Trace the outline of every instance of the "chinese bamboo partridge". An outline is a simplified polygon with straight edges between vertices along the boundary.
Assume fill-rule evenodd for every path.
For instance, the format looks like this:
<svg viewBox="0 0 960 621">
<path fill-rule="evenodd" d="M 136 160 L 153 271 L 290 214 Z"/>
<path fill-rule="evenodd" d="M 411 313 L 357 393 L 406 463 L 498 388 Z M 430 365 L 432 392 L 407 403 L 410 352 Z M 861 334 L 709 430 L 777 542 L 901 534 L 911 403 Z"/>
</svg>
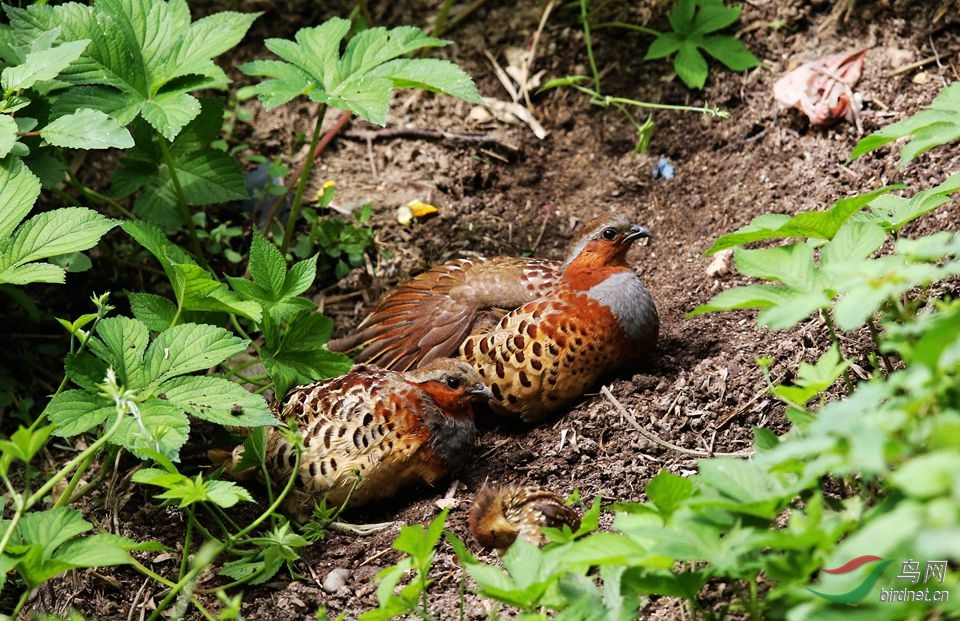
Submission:
<svg viewBox="0 0 960 621">
<path fill-rule="evenodd" d="M 485 548 L 496 549 L 502 554 L 519 536 L 536 545 L 544 545 L 547 541 L 540 527 L 560 528 L 566 523 L 574 532 L 580 527 L 580 516 L 574 509 L 566 505 L 561 497 L 545 489 L 531 486 L 491 486 L 485 484 L 477 495 L 469 513 L 468 524 L 472 536 Z"/>
<path fill-rule="evenodd" d="M 303 444 L 297 483 L 287 498 L 285 508 L 290 515 L 302 521 L 310 516 L 316 501 L 325 496 L 332 505 L 342 504 L 349 497 L 349 506 L 358 506 L 373 500 L 392 496 L 401 488 L 420 482 L 433 484 L 461 465 L 469 455 L 476 438 L 472 401 L 491 395 L 474 368 L 461 361 L 443 357 L 413 371 L 402 373 L 361 364 L 345 375 L 292 389 L 275 407 L 280 420 L 293 418 L 297 421 Z M 283 481 L 289 476 L 295 463 L 295 449 L 280 430 L 269 429 L 266 446 L 266 463 L 271 476 Z M 240 447 L 233 454 L 234 465 L 239 461 L 244 448 Z"/>
<path fill-rule="evenodd" d="M 584 226 L 562 263 L 506 258 L 453 262 L 433 269 L 405 283 L 389 294 L 363 323 L 356 335 L 335 342 L 331 348 L 343 351 L 359 349 L 358 359 L 403 368 L 434 356 L 450 355 L 459 349 L 459 357 L 475 367 L 493 392 L 492 406 L 501 413 L 515 415 L 534 423 L 578 398 L 604 375 L 630 366 L 652 355 L 659 332 L 658 314 L 650 294 L 626 262 L 626 253 L 638 238 L 651 236 L 648 230 L 619 217 L 597 219 Z M 500 321 L 483 321 L 492 311 Z"/>
</svg>

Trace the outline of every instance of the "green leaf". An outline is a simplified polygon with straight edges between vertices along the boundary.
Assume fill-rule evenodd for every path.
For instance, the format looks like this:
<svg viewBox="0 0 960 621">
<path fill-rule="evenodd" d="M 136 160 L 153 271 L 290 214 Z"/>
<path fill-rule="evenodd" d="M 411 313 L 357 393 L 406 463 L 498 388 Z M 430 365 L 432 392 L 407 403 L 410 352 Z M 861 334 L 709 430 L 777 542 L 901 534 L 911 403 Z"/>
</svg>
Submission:
<svg viewBox="0 0 960 621">
<path fill-rule="evenodd" d="M 261 306 L 255 302 L 241 300 L 237 295 L 229 291 L 226 285 L 213 279 L 205 269 L 193 264 L 173 264 L 170 269 L 172 285 L 180 306 L 186 310 L 203 310 L 233 313 L 258 321 L 261 317 Z"/>
<path fill-rule="evenodd" d="M 102 534 L 79 540 L 77 536 L 90 530 L 93 526 L 83 519 L 79 511 L 66 507 L 40 511 L 32 511 L 25 514 L 16 526 L 10 539 L 9 552 L 20 551 L 15 567 L 23 578 L 32 588 L 70 569 L 128 563 L 130 559 L 126 551 L 138 544 L 119 536 Z M 2 525 L 11 526 L 6 520 Z"/>
<path fill-rule="evenodd" d="M 317 27 L 300 29 L 295 36 L 295 41 L 272 39 L 266 41 L 267 48 L 285 61 L 253 61 L 239 67 L 245 74 L 270 78 L 257 84 L 256 89 L 265 108 L 270 109 L 287 102 L 301 94 L 308 94 L 311 99 L 354 112 L 360 118 L 381 124 L 385 123 L 393 87 L 415 87 L 448 94 L 479 103 L 481 99 L 471 79 L 458 67 L 446 61 L 433 59 L 399 58 L 419 49 L 444 45 L 449 42 L 427 36 L 417 28 L 402 26 L 388 30 L 384 28 L 369 28 L 354 36 L 348 43 L 341 58 L 339 54 L 340 44 L 350 29 L 350 21 L 334 17 Z"/>
<path fill-rule="evenodd" d="M 271 294 L 270 299 L 277 302 L 283 295 L 286 273 L 286 262 L 283 256 L 273 243 L 267 239 L 255 229 L 251 246 L 249 266 L 251 275 L 255 283 L 259 285 L 263 290 Z"/>
<path fill-rule="evenodd" d="M 46 48 L 32 51 L 26 55 L 24 64 L 5 68 L 0 75 L 0 83 L 5 91 L 17 91 L 30 88 L 38 82 L 52 80 L 72 62 L 78 58 L 90 42 L 87 38 L 63 43 L 55 47 L 49 47 L 49 41 Z M 59 34 L 59 28 L 52 31 Z"/>
<path fill-rule="evenodd" d="M 128 297 L 133 315 L 151 331 L 160 332 L 170 327 L 176 315 L 176 306 L 168 299 L 154 294 L 131 292 Z"/>
<path fill-rule="evenodd" d="M 147 122 L 168 141 L 172 142 L 186 125 L 199 115 L 201 108 L 199 100 L 189 94 L 178 92 L 157 94 L 152 100 L 144 102 L 141 113 Z M 133 146 L 132 140 L 128 147 Z"/>
<path fill-rule="evenodd" d="M 960 171 L 952 175 L 939 185 L 920 192 L 908 199 L 891 194 L 880 196 L 869 203 L 869 210 L 877 217 L 880 224 L 893 231 L 899 231 L 908 223 L 950 201 L 949 195 L 960 190 Z"/>
<path fill-rule="evenodd" d="M 18 139 L 18 127 L 16 122 L 13 117 L 7 114 L 2 114 L 0 117 L 0 159 L 5 158 L 13 148 Z"/>
<path fill-rule="evenodd" d="M 677 74 L 686 85 L 690 88 L 702 89 L 705 83 L 708 72 L 708 67 L 706 61 L 702 55 L 697 49 L 697 46 L 689 41 L 685 41 L 678 50 L 674 62 L 674 68 Z"/>
<path fill-rule="evenodd" d="M 282 289 L 282 297 L 288 299 L 299 295 L 311 287 L 316 278 L 316 271 L 317 255 L 296 263 L 290 268 L 285 277 Z"/>
<path fill-rule="evenodd" d="M 720 237 L 705 254 L 709 255 L 724 249 L 757 241 L 795 237 L 830 240 L 850 217 L 879 196 L 903 186 L 894 184 L 869 193 L 837 200 L 828 210 L 804 212 L 790 218 L 779 214 L 767 214 L 757 217 L 748 225 L 732 233 Z"/>
<path fill-rule="evenodd" d="M 20 426 L 14 433 L 9 436 L 9 440 L 0 440 L 0 445 L 3 449 L 3 457 L 0 461 L 3 465 L 2 472 L 6 472 L 9 465 L 9 460 L 15 458 L 25 463 L 29 463 L 40 449 L 44 447 L 50 434 L 54 431 L 55 425 L 50 424 L 36 429 L 30 429 Z"/>
<path fill-rule="evenodd" d="M 110 441 L 115 444 L 123 447 L 142 459 L 148 459 L 150 454 L 142 449 L 155 451 L 172 460 L 179 459 L 179 449 L 186 443 L 189 433 L 189 419 L 178 407 L 156 398 L 151 398 L 138 405 L 139 416 L 135 413 L 125 416 Z"/>
<path fill-rule="evenodd" d="M 661 470 L 647 485 L 645 490 L 648 498 L 657 506 L 664 518 L 668 519 L 693 493 L 694 486 L 692 481 L 674 474 L 666 470 Z"/>
<path fill-rule="evenodd" d="M 844 262 L 865 259 L 879 249 L 886 239 L 887 235 L 881 226 L 869 222 L 849 221 L 838 230 L 833 239 L 822 248 L 821 253 L 820 264 L 824 267 Z"/>
<path fill-rule="evenodd" d="M 147 327 L 139 321 L 125 317 L 109 317 L 101 320 L 97 325 L 96 331 L 101 340 L 90 339 L 90 349 L 116 371 L 118 384 L 128 389 L 137 390 L 145 385 L 143 374 L 143 361 L 149 338 Z"/>
<path fill-rule="evenodd" d="M 934 147 L 960 139 L 960 83 L 955 82 L 944 87 L 929 107 L 902 121 L 889 125 L 860 140 L 851 153 L 850 160 L 856 159 L 862 155 L 900 138 L 911 136 L 911 141 L 901 149 L 900 166 L 904 166 L 922 153 Z"/>
<path fill-rule="evenodd" d="M 836 344 L 834 345 L 818 359 L 814 366 L 802 361 L 797 372 L 797 376 L 792 385 L 778 385 L 770 392 L 791 404 L 804 405 L 811 399 L 827 390 L 850 365 L 850 362 L 842 357 Z"/>
<path fill-rule="evenodd" d="M 746 275 L 780 282 L 792 289 L 804 292 L 817 291 L 819 283 L 813 256 L 813 250 L 809 245 L 802 243 L 795 243 L 785 246 L 749 250 L 742 248 L 736 248 L 734 254 L 735 264 L 739 272 Z"/>
<path fill-rule="evenodd" d="M 78 207 L 70 207 L 57 209 L 39 214 L 31 218 L 18 228 L 13 237 L 0 245 L 0 267 L 5 268 L 9 266 L 17 267 L 31 261 L 88 249 L 97 243 L 104 234 L 114 227 L 116 223 L 89 209 Z M 3 281 L 3 270 L 0 268 L 0 281 Z"/>
<path fill-rule="evenodd" d="M 231 482 L 223 481 L 205 481 L 200 474 L 193 479 L 176 472 L 172 473 L 153 468 L 144 468 L 133 474 L 133 482 L 157 486 L 167 490 L 156 497 L 179 501 L 178 507 L 183 508 L 199 502 L 211 502 L 223 508 L 230 508 L 240 501 L 253 502 L 253 499 L 245 489 Z"/>
<path fill-rule="evenodd" d="M 191 24 L 188 4 L 183 0 L 155 1 L 99 0 L 90 7 L 71 2 L 56 7 L 35 5 L 25 9 L 12 9 L 8 11 L 14 35 L 26 40 L 54 27 L 60 27 L 66 40 L 89 39 L 90 43 L 79 58 L 59 74 L 59 79 L 73 85 L 91 86 L 116 93 L 101 109 L 93 98 L 89 101 L 104 112 L 125 111 L 117 119 L 126 125 L 141 111 L 170 139 L 189 116 L 184 92 L 172 87 L 186 83 L 196 88 L 225 88 L 228 83 L 224 72 L 210 60 L 237 43 L 256 16 L 231 13 L 215 14 Z"/>
<path fill-rule="evenodd" d="M 705 5 L 700 7 L 693 21 L 692 28 L 693 33 L 705 34 L 721 30 L 735 23 L 739 18 L 742 7 L 726 7 L 719 3 L 717 4 Z"/>
<path fill-rule="evenodd" d="M 59 117 L 38 132 L 45 140 L 55 146 L 83 149 L 129 148 L 134 146 L 134 141 L 129 131 L 114 119 L 101 111 L 83 107 L 72 114 Z"/>
<path fill-rule="evenodd" d="M 668 16 L 669 23 L 675 32 L 683 34 L 688 34 L 691 30 L 693 23 L 696 8 L 694 0 L 676 0 Z"/>
<path fill-rule="evenodd" d="M 906 495 L 915 498 L 932 498 L 938 496 L 949 496 L 954 490 L 956 483 L 956 474 L 960 468 L 960 454 L 953 451 L 940 450 L 929 454 L 918 456 L 908 461 L 890 475 L 890 481 Z"/>
<path fill-rule="evenodd" d="M 704 38 L 701 46 L 707 53 L 733 71 L 744 71 L 759 66 L 759 61 L 746 47 L 742 42 L 731 36 L 713 36 Z"/>
<path fill-rule="evenodd" d="M 674 32 L 668 32 L 660 35 L 652 42 L 643 60 L 651 60 L 665 57 L 678 51 L 683 44 L 684 39 Z"/>
<path fill-rule="evenodd" d="M 158 383 L 175 376 L 211 368 L 230 357 L 246 350 L 249 341 L 238 338 L 225 329 L 209 325 L 187 323 L 170 328 L 159 334 L 146 351 L 144 367 L 144 375 L 145 383 Z"/>
<path fill-rule="evenodd" d="M 53 397 L 46 409 L 49 420 L 57 426 L 53 434 L 60 437 L 69 437 L 81 434 L 103 423 L 111 416 L 115 416 L 117 411 L 114 403 L 106 398 L 83 390 L 67 390 Z"/>
<path fill-rule="evenodd" d="M 4 198 L 4 208 L 0 210 L 0 250 L 6 246 L 4 242 L 30 211 L 39 196 L 41 188 L 40 182 L 18 158 L 5 158 L 0 163 L 0 193 Z"/>
<path fill-rule="evenodd" d="M 332 332 L 332 319 L 321 315 L 302 313 L 293 319 L 277 345 L 262 352 L 263 362 L 274 383 L 276 394 L 284 394 L 293 386 L 321 378 L 337 376 L 347 372 L 352 366 L 352 361 L 344 355 L 329 351 L 325 346 Z"/>
<path fill-rule="evenodd" d="M 240 385 L 222 378 L 189 376 L 171 379 L 166 381 L 159 386 L 158 390 L 168 402 L 181 408 L 191 415 L 225 426 L 255 426 L 274 425 L 279 423 L 261 396 L 247 391 Z"/>
</svg>

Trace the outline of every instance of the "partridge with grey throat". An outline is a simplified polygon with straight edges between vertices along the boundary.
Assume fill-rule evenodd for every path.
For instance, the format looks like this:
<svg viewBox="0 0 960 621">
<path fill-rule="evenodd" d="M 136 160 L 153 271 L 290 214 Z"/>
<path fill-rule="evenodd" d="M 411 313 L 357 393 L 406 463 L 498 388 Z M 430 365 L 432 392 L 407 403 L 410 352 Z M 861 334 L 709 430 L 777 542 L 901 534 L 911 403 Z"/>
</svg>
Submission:
<svg viewBox="0 0 960 621">
<path fill-rule="evenodd" d="M 653 355 L 658 336 L 659 319 L 652 297 L 625 259 L 635 240 L 651 236 L 648 230 L 621 217 L 607 217 L 588 222 L 572 244 L 563 263 L 509 258 L 497 258 L 454 262 L 438 266 L 405 283 L 386 296 L 352 336 L 332 342 L 331 349 L 355 352 L 357 359 L 405 369 L 436 356 L 457 355 L 476 369 L 493 393 L 492 407 L 502 414 L 517 416 L 528 422 L 537 422 L 578 398 L 603 376 L 633 365 Z M 483 321 L 491 312 L 500 317 L 497 322 Z"/>
<path fill-rule="evenodd" d="M 413 371 L 402 373 L 361 364 L 345 375 L 292 389 L 274 408 L 280 420 L 295 419 L 302 438 L 302 449 L 296 483 L 286 500 L 285 511 L 300 522 L 309 518 L 317 501 L 325 497 L 330 504 L 356 506 L 394 495 L 402 488 L 421 482 L 432 485 L 464 463 L 471 451 L 477 435 L 472 407 L 474 400 L 489 398 L 490 391 L 474 368 L 462 361 L 441 358 Z M 291 474 L 296 463 L 296 450 L 279 429 L 268 429 L 265 462 L 271 477 L 284 481 Z M 239 447 L 233 451 L 233 465 L 239 463 L 244 449 Z"/>
</svg>

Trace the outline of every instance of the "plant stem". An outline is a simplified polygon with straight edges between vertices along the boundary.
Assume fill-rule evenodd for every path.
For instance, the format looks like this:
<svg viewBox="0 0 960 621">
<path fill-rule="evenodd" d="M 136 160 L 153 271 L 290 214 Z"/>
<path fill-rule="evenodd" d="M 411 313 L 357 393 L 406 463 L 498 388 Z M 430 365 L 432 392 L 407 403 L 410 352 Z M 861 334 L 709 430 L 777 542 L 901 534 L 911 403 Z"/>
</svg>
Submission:
<svg viewBox="0 0 960 621">
<path fill-rule="evenodd" d="M 887 355 L 881 351 L 880 334 L 872 317 L 867 320 L 867 326 L 873 339 L 878 354 L 883 364 L 887 376 L 889 377 L 893 372 L 893 366 Z"/>
<path fill-rule="evenodd" d="M 821 315 L 831 337 L 833 344 L 835 344 L 842 357 L 842 352 L 839 339 L 832 319 L 827 311 L 823 311 Z M 849 367 L 844 369 L 843 374 L 848 396 L 852 395 L 854 391 L 854 386 L 850 374 Z"/>
<path fill-rule="evenodd" d="M 434 37 L 440 37 L 444 31 L 449 13 L 452 6 L 452 0 L 443 0 L 443 3 L 437 17 L 433 28 L 431 34 Z M 424 48 L 424 51 L 428 50 L 430 48 Z"/>
<path fill-rule="evenodd" d="M 570 84 L 571 87 L 592 97 L 591 103 L 602 107 L 606 107 L 616 104 L 624 104 L 633 106 L 653 109 L 698 112 L 721 118 L 729 118 L 729 112 L 716 107 L 709 107 L 706 105 L 700 107 L 692 106 L 667 104 L 644 102 L 627 98 L 601 95 L 599 92 L 576 84 Z"/>
<path fill-rule="evenodd" d="M 18 619 L 20 613 L 25 605 L 26 602 L 33 589 L 29 588 L 24 591 L 21 595 L 15 608 L 11 614 L 10 619 Z"/>
<path fill-rule="evenodd" d="M 581 16 L 581 21 L 583 28 L 586 48 L 589 62 L 594 80 L 594 85 L 596 93 L 600 94 L 601 88 L 600 76 L 593 51 L 588 12 L 587 6 L 589 0 L 580 0 Z"/>
<path fill-rule="evenodd" d="M 313 134 L 302 172 L 298 181 L 297 190 L 291 205 L 284 231 L 284 235 L 280 248 L 281 253 L 285 254 L 291 242 L 305 191 L 311 175 L 314 162 L 316 155 L 315 151 L 319 139 L 324 117 L 327 109 L 327 104 L 320 104 Z"/>
<path fill-rule="evenodd" d="M 197 233 L 195 222 L 194 222 L 176 171 L 175 163 L 170 153 L 166 140 L 163 136 L 157 135 L 157 143 L 159 144 L 164 163 L 168 167 L 171 180 L 173 184 L 178 203 L 193 249 L 198 261 L 204 268 L 209 269 L 209 266 L 204 255 Z"/>
<path fill-rule="evenodd" d="M 53 506 L 53 508 L 57 508 L 65 506 L 72 500 L 73 492 L 79 483 L 80 480 L 87 470 L 95 455 L 91 453 L 79 466 L 67 486 Z"/>
</svg>

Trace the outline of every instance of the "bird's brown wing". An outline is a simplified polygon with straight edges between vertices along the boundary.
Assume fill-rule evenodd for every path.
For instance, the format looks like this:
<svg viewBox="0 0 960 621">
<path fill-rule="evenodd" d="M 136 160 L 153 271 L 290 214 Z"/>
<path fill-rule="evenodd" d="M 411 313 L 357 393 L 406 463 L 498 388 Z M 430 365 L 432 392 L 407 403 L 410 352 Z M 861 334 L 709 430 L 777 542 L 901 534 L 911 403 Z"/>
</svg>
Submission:
<svg viewBox="0 0 960 621">
<path fill-rule="evenodd" d="M 435 267 L 400 285 L 383 299 L 352 335 L 330 341 L 327 346 L 332 350 L 350 353 L 355 360 L 401 371 L 410 369 L 438 358 L 454 354 L 466 336 L 472 332 L 479 315 L 488 310 L 499 308 L 513 309 L 542 296 L 554 289 L 559 279 L 559 264 L 552 261 L 503 257 L 458 260 Z"/>
</svg>

